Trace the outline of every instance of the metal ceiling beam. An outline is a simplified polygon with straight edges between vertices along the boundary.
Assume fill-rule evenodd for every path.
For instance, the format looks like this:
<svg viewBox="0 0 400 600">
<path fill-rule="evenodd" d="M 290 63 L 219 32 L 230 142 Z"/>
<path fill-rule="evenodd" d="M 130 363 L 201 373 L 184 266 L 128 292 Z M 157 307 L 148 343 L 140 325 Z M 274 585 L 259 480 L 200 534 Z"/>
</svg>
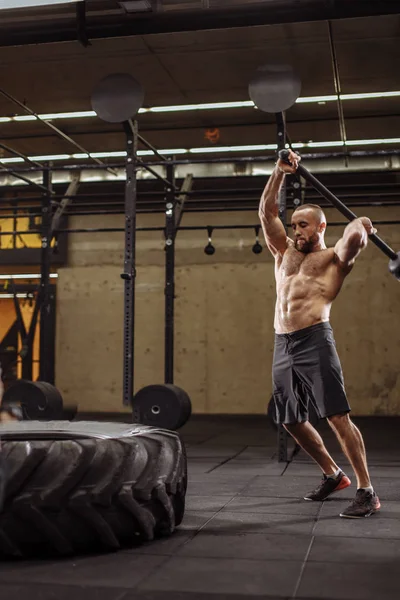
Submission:
<svg viewBox="0 0 400 600">
<path fill-rule="evenodd" d="M 12 170 L 8 170 L 7 168 L 0 164 L 0 171 L 7 171 L 7 180 L 9 180 L 15 184 L 23 185 L 23 184 L 27 185 L 31 185 L 36 187 L 43 191 L 47 191 L 46 189 L 40 182 L 44 177 L 40 176 L 34 178 L 30 177 L 26 177 L 18 173 L 16 173 Z M 1 175 L 0 178 L 1 180 Z"/>
<path fill-rule="evenodd" d="M 262 25 L 329 20 L 399 14 L 398 4 L 392 0 L 366 0 L 360 1 L 338 0 L 269 0 L 264 3 L 250 6 L 244 2 L 231 8 L 210 9 L 199 3 L 199 8 L 188 11 L 178 9 L 170 12 L 159 10 L 149 13 L 126 15 L 121 13 L 114 15 L 97 13 L 94 17 L 88 9 L 86 33 L 89 39 L 113 38 L 127 36 L 212 29 L 221 29 Z M 5 24 L 0 36 L 0 46 L 9 46 L 70 41 L 76 40 L 76 26 L 67 21 L 58 23 L 55 28 L 54 21 L 39 20 L 30 23 L 29 28 L 18 27 L 14 24 Z"/>
<path fill-rule="evenodd" d="M 303 161 L 325 161 L 331 159 L 340 161 L 346 158 L 359 160 L 361 168 L 355 170 L 363 171 L 362 165 L 364 160 L 368 160 L 371 158 L 380 158 L 386 161 L 387 170 L 398 170 L 398 166 L 400 157 L 400 149 L 386 149 L 382 150 L 357 150 L 345 152 L 341 151 L 325 152 L 301 153 Z M 228 157 L 218 156 L 211 157 L 211 156 L 183 158 L 180 157 L 169 159 L 169 162 L 176 165 L 184 165 L 188 166 L 198 164 L 204 165 L 217 164 L 224 164 L 235 165 L 238 170 L 244 172 L 247 164 L 268 163 L 276 163 L 276 154 L 267 154 L 256 156 L 232 156 Z M 55 166 L 49 166 L 42 169 L 38 167 L 14 167 L 10 169 L 4 167 L 4 172 L 23 173 L 31 173 L 45 170 L 60 171 L 83 171 L 107 169 L 116 169 L 116 182 L 123 171 L 123 163 L 120 161 L 99 167 L 90 163 L 70 164 L 59 164 Z M 147 166 L 154 167 L 158 166 L 165 167 L 165 161 L 153 160 L 146 162 L 142 159 L 141 164 L 143 169 Z M 148 178 L 144 176 L 143 179 Z"/>
<path fill-rule="evenodd" d="M 183 179 L 191 173 L 195 179 L 208 178 L 228 178 L 269 176 L 274 168 L 275 159 L 267 157 L 254 160 L 235 161 L 223 159 L 219 162 L 205 163 L 193 163 L 189 161 L 185 164 L 176 163 L 176 179 Z M 304 161 L 312 173 L 355 173 L 359 172 L 400 171 L 400 154 L 369 156 L 350 156 L 346 155 L 315 158 L 310 160 L 303 156 Z M 86 169 L 82 167 L 80 180 L 81 184 L 98 182 L 117 183 L 126 180 L 126 173 L 124 167 L 115 168 L 116 176 L 103 169 L 98 169 L 94 168 Z M 53 173 L 53 185 L 69 183 L 74 179 L 74 169 L 66 170 L 54 168 Z M 17 183 L 11 174 L 0 172 L 0 187 L 8 186 L 16 189 Z M 42 172 L 30 172 L 25 174 L 29 180 L 38 184 L 42 182 Z M 138 180 L 152 180 L 156 177 L 143 168 L 137 174 Z M 156 165 L 151 169 L 157 172 L 157 177 L 166 178 L 166 168 L 162 165 Z M 348 158 L 348 166 L 345 165 Z"/>
<path fill-rule="evenodd" d="M 105 163 L 97 158 L 92 157 L 89 151 L 88 151 L 69 136 L 57 127 L 49 120 L 41 118 L 38 114 L 31 109 L 25 104 L 21 102 L 16 98 L 4 90 L 0 88 L 0 95 L 4 96 L 6 99 L 15 104 L 19 107 L 25 112 L 32 116 L 34 116 L 37 121 L 43 124 L 48 128 L 49 128 L 57 134 L 57 136 L 66 141 L 72 145 L 76 148 L 82 153 L 87 154 L 89 158 L 99 165 L 105 166 Z"/>
<path fill-rule="evenodd" d="M 0 142 L 0 148 L 13 155 L 21 158 L 29 164 L 40 169 L 45 170 L 45 167 L 40 162 L 31 160 L 25 155 L 14 149 Z M 13 177 L 28 184 L 33 186 L 38 187 L 44 191 L 48 191 L 43 185 L 33 182 L 17 173 L 13 173 Z M 8 168 L 1 164 L 0 169 L 4 171 L 4 170 Z"/>
<path fill-rule="evenodd" d="M 87 34 L 86 21 L 86 0 L 84 0 L 77 3 L 76 8 L 76 18 L 77 38 L 81 45 L 86 48 L 92 45 L 90 41 Z"/>
</svg>

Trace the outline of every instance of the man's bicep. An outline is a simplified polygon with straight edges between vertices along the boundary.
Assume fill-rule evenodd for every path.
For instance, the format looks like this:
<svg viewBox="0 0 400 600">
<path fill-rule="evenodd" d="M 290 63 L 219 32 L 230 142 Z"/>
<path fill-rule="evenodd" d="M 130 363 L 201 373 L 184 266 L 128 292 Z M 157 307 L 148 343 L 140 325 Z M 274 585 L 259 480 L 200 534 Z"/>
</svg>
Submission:
<svg viewBox="0 0 400 600">
<path fill-rule="evenodd" d="M 287 237 L 285 229 L 279 217 L 275 217 L 270 219 L 267 219 L 260 214 L 260 218 L 265 240 L 270 251 L 274 255 L 278 253 L 284 253 L 287 248 Z"/>
<path fill-rule="evenodd" d="M 344 268 L 351 268 L 354 264 L 357 257 L 361 251 L 361 247 L 358 238 L 341 238 L 336 244 L 334 250 L 337 263 Z"/>
</svg>

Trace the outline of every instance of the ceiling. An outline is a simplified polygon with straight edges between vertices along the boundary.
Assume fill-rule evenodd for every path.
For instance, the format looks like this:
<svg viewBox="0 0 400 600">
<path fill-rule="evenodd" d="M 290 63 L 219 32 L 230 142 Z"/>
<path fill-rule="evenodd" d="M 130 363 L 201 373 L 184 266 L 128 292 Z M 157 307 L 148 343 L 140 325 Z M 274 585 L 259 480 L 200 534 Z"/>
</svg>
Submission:
<svg viewBox="0 0 400 600">
<path fill-rule="evenodd" d="M 156 33 L 166 33 L 197 30 L 255 26 L 265 24 L 274 24 L 385 15 L 396 14 L 398 9 L 394 0 L 299 0 L 74 0 L 65 0 L 66 4 L 54 6 L 56 0 L 37 0 L 37 2 L 48 5 L 43 7 L 4 10 L 0 26 L 1 45 L 9 45 L 81 40 L 82 44 L 91 39 L 106 38 Z M 36 0 L 5 0 L 5 6 L 34 4 Z"/>
<path fill-rule="evenodd" d="M 91 110 L 91 94 L 96 83 L 109 73 L 124 72 L 136 77 L 145 90 L 145 107 L 240 101 L 249 100 L 248 84 L 256 68 L 266 63 L 281 62 L 293 65 L 302 80 L 301 97 L 335 94 L 334 70 L 336 65 L 342 94 L 399 91 L 400 87 L 399 65 L 400 61 L 400 14 L 395 14 L 394 2 L 339 2 L 332 0 L 256 0 L 159 0 L 152 3 L 152 12 L 128 14 L 117 0 L 89 0 L 79 3 L 50 8 L 5 11 L 0 21 L 0 89 L 39 114 Z M 211 110 L 147 113 L 138 115 L 140 133 L 156 147 L 165 149 L 274 144 L 276 140 L 275 118 L 252 107 Z M 0 142 L 16 152 L 29 156 L 124 151 L 125 139 L 122 127 L 91 118 L 51 120 L 53 124 L 79 144 L 81 150 L 41 121 L 0 122 Z M 342 101 L 346 140 L 398 139 L 400 128 L 400 96 Z M 285 113 L 291 142 L 339 142 L 342 136 L 338 102 L 297 103 Z M 376 172 L 391 194 L 397 194 L 400 182 L 398 167 L 386 157 L 371 157 L 371 167 L 367 168 L 368 156 L 363 168 L 348 168 L 350 162 L 340 158 L 341 181 L 350 185 L 376 183 Z M 218 156 L 230 162 L 256 155 L 272 159 L 273 151 L 245 150 L 233 153 L 197 154 L 196 159 Z M 351 151 L 400 153 L 400 143 L 386 142 L 378 145 L 365 143 L 350 147 Z M 0 118 L 28 114 L 22 107 L 0 93 Z M 339 158 L 332 158 L 324 180 L 334 181 L 333 172 Z M 218 178 L 218 187 L 234 188 L 233 177 Z M 327 146 L 318 148 L 318 153 L 342 153 L 344 148 Z M 207 129 L 219 129 L 219 140 L 214 143 L 207 138 Z M 107 184 L 107 193 L 122 193 L 120 183 Z M 2 197 L 9 197 L 11 188 L 3 179 Z M 265 181 L 253 172 L 256 191 Z M 0 152 L 3 159 L 16 155 L 3 148 Z M 196 186 L 206 188 L 204 173 Z M 87 185 L 80 188 L 80 194 L 90 189 Z M 120 157 L 101 161 L 122 161 Z M 148 181 L 142 183 L 149 188 L 154 184 Z M 252 207 L 257 199 L 258 191 L 254 195 Z M 86 8 L 86 22 L 81 11 Z M 65 160 L 66 165 L 78 162 Z M 90 187 L 95 194 L 98 186 Z"/>
</svg>

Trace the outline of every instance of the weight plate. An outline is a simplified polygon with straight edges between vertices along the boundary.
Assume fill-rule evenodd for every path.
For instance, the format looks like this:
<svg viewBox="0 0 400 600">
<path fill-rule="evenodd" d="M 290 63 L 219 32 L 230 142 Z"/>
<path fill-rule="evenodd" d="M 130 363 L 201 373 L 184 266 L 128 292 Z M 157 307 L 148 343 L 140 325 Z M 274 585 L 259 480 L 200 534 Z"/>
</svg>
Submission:
<svg viewBox="0 0 400 600">
<path fill-rule="evenodd" d="M 37 381 L 19 380 L 12 385 L 3 395 L 2 405 L 20 405 L 23 414 L 23 418 L 27 420 L 57 420 L 63 418 L 63 400 L 61 394 L 56 387 L 46 382 Z"/>
<path fill-rule="evenodd" d="M 102 120 L 112 123 L 121 123 L 135 117 L 139 110 L 143 106 L 144 98 L 144 91 L 140 83 L 129 74 L 113 74 L 106 77 L 99 82 L 93 91 L 91 101 L 93 109 Z"/>
<path fill-rule="evenodd" d="M 272 113 L 282 112 L 294 105 L 301 92 L 301 80 L 290 65 L 277 65 L 266 65 L 259 67 L 249 85 L 249 95 L 256 107 L 265 112 Z"/>
<path fill-rule="evenodd" d="M 133 411 L 134 421 L 144 425 L 155 426 L 171 430 L 176 430 L 180 428 L 187 422 L 191 415 L 192 408 L 190 399 L 186 392 L 180 388 L 170 384 L 164 385 L 150 385 L 138 391 L 134 397 L 133 402 Z"/>
</svg>

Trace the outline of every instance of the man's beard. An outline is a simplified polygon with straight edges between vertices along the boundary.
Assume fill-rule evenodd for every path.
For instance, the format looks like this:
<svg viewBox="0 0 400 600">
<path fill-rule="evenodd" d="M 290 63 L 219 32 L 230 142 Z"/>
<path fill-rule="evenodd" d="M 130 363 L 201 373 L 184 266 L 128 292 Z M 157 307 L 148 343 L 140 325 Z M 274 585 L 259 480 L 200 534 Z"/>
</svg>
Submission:
<svg viewBox="0 0 400 600">
<path fill-rule="evenodd" d="M 316 230 L 310 237 L 308 240 L 300 239 L 296 238 L 294 243 L 294 247 L 300 252 L 304 254 L 309 254 L 313 251 L 315 246 L 318 244 L 319 240 L 318 234 Z M 301 246 L 299 246 L 299 242 L 302 242 Z"/>
<path fill-rule="evenodd" d="M 303 240 L 296 239 L 295 242 L 295 246 L 296 250 L 305 254 L 311 253 L 315 244 L 314 245 L 313 235 L 308 241 L 301 239 Z M 301 242 L 301 245 L 299 245 L 299 242 Z"/>
</svg>

